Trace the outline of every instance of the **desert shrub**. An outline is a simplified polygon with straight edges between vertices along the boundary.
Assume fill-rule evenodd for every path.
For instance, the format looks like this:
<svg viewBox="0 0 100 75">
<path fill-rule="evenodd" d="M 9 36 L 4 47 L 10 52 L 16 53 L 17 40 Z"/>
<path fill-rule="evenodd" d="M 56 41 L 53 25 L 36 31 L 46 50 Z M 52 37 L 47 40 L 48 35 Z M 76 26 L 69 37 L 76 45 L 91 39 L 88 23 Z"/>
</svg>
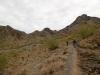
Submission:
<svg viewBox="0 0 100 75">
<path fill-rule="evenodd" d="M 10 48 L 15 48 L 14 44 L 6 44 L 2 43 L 4 44 L 0 45 L 0 49 L 1 47 L 3 50 L 12 49 Z"/>
<path fill-rule="evenodd" d="M 68 38 L 68 40 L 72 40 L 73 38 L 77 38 L 77 36 L 78 38 L 77 33 L 75 33 L 71 34 Z"/>
<path fill-rule="evenodd" d="M 63 37 L 65 38 L 59 39 L 59 42 L 64 42 L 68 41 L 68 37 Z"/>
<path fill-rule="evenodd" d="M 99 60 L 100 62 L 100 51 L 97 50 L 95 51 L 92 52 L 95 54 L 95 59 Z"/>
<path fill-rule="evenodd" d="M 15 57 L 20 53 L 17 51 L 12 51 L 11 54 L 11 56 Z"/>
<path fill-rule="evenodd" d="M 33 51 L 38 49 L 35 47 L 32 48 Z"/>
<path fill-rule="evenodd" d="M 88 36 L 93 34 L 93 33 L 96 29 L 96 27 L 92 25 L 89 25 L 85 24 L 87 25 L 83 24 L 81 25 L 76 29 L 76 33 L 80 35 L 80 37 L 85 38 Z"/>
<path fill-rule="evenodd" d="M 0 54 L 0 70 L 2 70 L 5 66 L 7 64 L 6 55 L 7 54 Z"/>
<path fill-rule="evenodd" d="M 53 50 L 57 48 L 58 48 L 58 43 L 56 39 L 50 38 L 52 39 L 47 39 L 46 42 L 46 46 L 47 46 L 49 50 Z"/>
<path fill-rule="evenodd" d="M 100 51 L 99 50 L 95 50 L 88 49 L 84 50 L 81 50 L 81 53 L 85 54 L 83 55 L 88 54 L 94 54 L 95 59 L 100 60 Z"/>
<path fill-rule="evenodd" d="M 40 44 L 44 44 L 44 39 L 43 39 L 39 41 Z"/>
<path fill-rule="evenodd" d="M 19 45 L 14 44 L 10 44 L 9 50 L 10 49 L 14 49 L 17 48 L 15 49 L 19 48 Z"/>
<path fill-rule="evenodd" d="M 23 48 L 23 51 L 28 50 L 25 48 Z"/>
<path fill-rule="evenodd" d="M 6 44 L 2 44 L 0 47 L 1 49 L 6 50 L 7 48 Z"/>
</svg>

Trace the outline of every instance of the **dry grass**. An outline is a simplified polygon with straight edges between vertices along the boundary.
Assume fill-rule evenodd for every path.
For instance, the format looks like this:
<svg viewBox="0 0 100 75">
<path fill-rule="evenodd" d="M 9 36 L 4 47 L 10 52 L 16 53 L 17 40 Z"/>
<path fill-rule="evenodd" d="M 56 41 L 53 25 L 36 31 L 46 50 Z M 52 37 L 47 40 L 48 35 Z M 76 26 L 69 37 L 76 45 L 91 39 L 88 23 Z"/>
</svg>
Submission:
<svg viewBox="0 0 100 75">
<path fill-rule="evenodd" d="M 6 54 L 0 53 L 0 70 L 4 70 L 3 69 L 7 63 L 6 56 Z"/>
<path fill-rule="evenodd" d="M 13 57 L 10 57 L 8 64 L 8 69 L 7 67 L 4 71 L 5 73 L 3 74 L 11 72 L 13 72 L 7 75 L 15 75 L 17 74 L 22 75 L 26 74 L 31 75 L 49 75 L 53 74 L 57 75 L 61 75 L 64 70 L 65 72 L 65 67 L 68 56 L 67 58 L 67 46 L 58 48 L 58 49 L 50 51 L 47 49 L 47 50 L 42 48 L 41 50 L 41 48 L 35 49 L 35 46 L 33 50 L 33 45 L 29 47 L 32 47 L 31 50 L 24 50 L 22 53 L 18 54 L 20 53 L 16 54 L 15 50 L 14 52 L 12 52 Z M 23 68 L 25 69 L 25 73 L 20 71 L 21 67 L 23 70 Z M 16 72 L 16 73 L 14 72 L 15 70 Z"/>
<path fill-rule="evenodd" d="M 82 75 L 99 75 L 100 73 L 100 63 L 99 65 L 100 61 L 100 51 L 98 50 L 84 49 L 85 50 L 80 50 L 79 55 L 80 53 L 80 64 L 79 65 L 83 71 L 84 74 Z"/>
<path fill-rule="evenodd" d="M 94 54 L 95 59 L 100 60 L 100 51 L 99 50 L 95 50 L 87 49 L 86 50 L 82 50 L 81 53 L 85 55 L 86 54 Z"/>
</svg>

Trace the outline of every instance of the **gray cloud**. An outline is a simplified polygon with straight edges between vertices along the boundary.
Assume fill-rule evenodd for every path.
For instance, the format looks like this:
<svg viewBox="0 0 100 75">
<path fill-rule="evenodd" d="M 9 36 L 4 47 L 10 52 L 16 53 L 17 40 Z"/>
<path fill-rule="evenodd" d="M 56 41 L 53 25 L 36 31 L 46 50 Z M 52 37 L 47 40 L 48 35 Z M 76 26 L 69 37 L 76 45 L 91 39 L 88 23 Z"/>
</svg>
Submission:
<svg viewBox="0 0 100 75">
<path fill-rule="evenodd" d="M 36 30 L 41 30 L 46 27 L 48 27 L 52 29 L 53 30 L 59 30 L 65 27 L 71 23 L 75 20 L 77 16 L 79 16 L 83 14 L 88 14 L 86 15 L 100 17 L 100 8 L 99 10 L 100 4 L 100 0 L 0 0 L 0 25 L 9 25 L 16 29 L 23 31 L 27 32 L 25 33 L 30 33 Z"/>
</svg>

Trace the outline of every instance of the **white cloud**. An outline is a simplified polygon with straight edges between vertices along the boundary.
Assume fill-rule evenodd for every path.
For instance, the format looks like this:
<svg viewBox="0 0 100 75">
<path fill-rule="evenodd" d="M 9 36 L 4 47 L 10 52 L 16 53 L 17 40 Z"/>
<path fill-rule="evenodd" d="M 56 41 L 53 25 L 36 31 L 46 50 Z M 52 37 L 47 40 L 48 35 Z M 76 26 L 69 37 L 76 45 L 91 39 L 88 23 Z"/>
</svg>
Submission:
<svg viewBox="0 0 100 75">
<path fill-rule="evenodd" d="M 25 33 L 30 33 L 36 30 L 41 30 L 46 27 L 48 27 L 54 30 L 59 30 L 65 27 L 74 21 L 76 18 L 77 17 L 83 14 L 88 14 L 86 15 L 100 17 L 100 8 L 99 10 L 100 4 L 100 0 L 0 0 L 0 25 L 9 25 L 16 29 L 23 31 L 27 32 Z"/>
</svg>

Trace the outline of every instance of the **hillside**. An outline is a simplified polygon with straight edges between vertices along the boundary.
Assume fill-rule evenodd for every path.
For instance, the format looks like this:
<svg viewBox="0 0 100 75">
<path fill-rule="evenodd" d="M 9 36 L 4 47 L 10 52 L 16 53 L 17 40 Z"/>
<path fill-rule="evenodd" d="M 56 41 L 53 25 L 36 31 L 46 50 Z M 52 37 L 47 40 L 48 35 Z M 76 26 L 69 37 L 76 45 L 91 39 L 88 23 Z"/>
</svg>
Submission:
<svg viewBox="0 0 100 75">
<path fill-rule="evenodd" d="M 25 32 L 19 31 L 14 29 L 9 26 L 0 26 L 1 33 L 0 31 L 1 35 L 0 39 L 5 39 L 7 35 L 7 39 L 8 38 L 8 34 L 9 35 L 15 38 L 15 39 L 19 39 L 20 40 L 25 38 L 25 36 L 28 36 L 32 38 L 41 37 L 47 37 L 54 36 L 55 34 L 55 38 L 57 36 L 58 37 L 62 37 L 60 36 L 66 37 L 73 33 L 77 28 L 83 24 L 87 25 L 91 25 L 97 27 L 97 28 L 100 27 L 100 18 L 87 16 L 88 15 L 84 14 L 82 15 L 77 17 L 75 21 L 69 25 L 62 29 L 58 31 L 54 30 L 52 30 L 49 28 L 45 28 L 41 31 L 39 31 L 37 30 L 27 35 Z"/>
<path fill-rule="evenodd" d="M 76 20 L 72 23 L 64 28 L 58 31 L 54 30 L 52 30 L 49 28 L 45 28 L 41 31 L 39 31 L 37 30 L 29 34 L 25 34 L 27 33 L 11 28 L 13 27 L 7 26 L 0 26 L 0 69 L 0 75 L 100 75 L 100 30 L 99 32 L 100 26 L 100 18 L 92 17 L 88 16 L 85 14 L 82 15 L 76 18 Z M 72 39 L 75 38 L 76 38 L 77 42 L 77 46 L 75 48 L 72 44 Z M 66 43 L 66 39 L 69 43 L 68 47 L 66 44 Z"/>
<path fill-rule="evenodd" d="M 24 41 L 26 41 L 28 37 L 26 33 L 18 30 L 13 29 L 13 28 L 8 25 L 6 26 L 0 26 L 0 48 L 3 49 L 1 48 L 6 49 L 7 49 L 7 48 L 12 46 L 13 48 L 14 45 L 18 45 L 20 42 L 20 44 Z"/>
<path fill-rule="evenodd" d="M 17 39 L 20 40 L 25 38 L 26 34 L 25 32 L 19 31 L 14 29 L 8 25 L 6 26 L 0 26 L 0 39 L 7 39 L 5 38 L 9 39 L 7 38 L 12 37 L 16 39 L 17 41 Z"/>
<path fill-rule="evenodd" d="M 100 27 L 100 18 L 87 16 L 88 15 L 84 14 L 82 15 L 77 17 L 75 21 L 61 30 L 57 33 L 59 34 L 59 33 L 61 34 L 59 35 L 68 36 L 76 30 L 77 28 L 83 24 L 88 25 L 92 25 L 98 27 Z"/>
</svg>

